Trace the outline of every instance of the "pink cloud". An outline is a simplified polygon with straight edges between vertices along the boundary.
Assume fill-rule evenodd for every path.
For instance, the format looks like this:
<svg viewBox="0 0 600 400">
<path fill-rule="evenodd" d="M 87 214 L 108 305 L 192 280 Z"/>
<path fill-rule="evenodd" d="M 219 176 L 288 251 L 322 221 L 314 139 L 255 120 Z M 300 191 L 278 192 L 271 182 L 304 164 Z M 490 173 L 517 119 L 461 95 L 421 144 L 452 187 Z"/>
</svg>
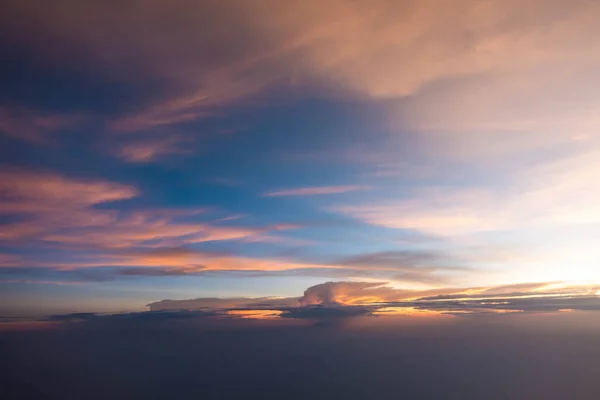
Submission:
<svg viewBox="0 0 600 400">
<path fill-rule="evenodd" d="M 30 171 L 13 169 L 0 171 L 0 189 L 2 193 L 0 200 L 0 213 L 5 214 L 31 213 L 38 214 L 46 214 L 68 209 L 76 214 L 82 210 L 84 214 L 87 208 L 97 204 L 133 198 L 139 193 L 134 187 L 112 182 L 99 180 L 95 181 L 89 180 L 69 179 L 55 173 Z"/>
<path fill-rule="evenodd" d="M 127 211 L 100 209 L 94 206 L 108 202 L 131 199 L 139 194 L 137 188 L 109 181 L 72 179 L 54 173 L 17 170 L 0 171 L 0 214 L 24 217 L 20 221 L 3 225 L 0 240 L 10 242 L 27 239 L 36 241 L 41 246 L 57 246 L 74 250 L 85 248 L 105 249 L 152 248 L 177 247 L 201 242 L 234 240 L 251 241 L 272 241 L 280 239 L 274 233 L 299 227 L 285 224 L 258 227 L 220 225 L 218 220 L 210 222 L 196 222 L 193 218 L 208 211 L 204 208 L 184 209 L 158 209 Z M 181 262 L 170 257 L 159 257 L 160 261 L 170 265 L 183 266 L 198 263 L 193 260 Z M 157 265 L 149 255 L 147 261 L 135 261 L 140 265 Z M 1 260 L 5 265 L 12 264 L 16 261 L 8 256 Z M 128 261 L 121 265 L 131 265 Z M 120 257 L 128 260 L 132 257 Z"/>
<path fill-rule="evenodd" d="M 192 139 L 179 136 L 171 135 L 163 138 L 147 139 L 140 139 L 122 144 L 112 152 L 114 155 L 126 161 L 133 163 L 149 163 L 173 155 L 178 155 L 180 156 L 194 153 L 188 146 Z"/>
<path fill-rule="evenodd" d="M 47 141 L 46 135 L 64 128 L 70 127 L 76 124 L 81 120 L 81 116 L 73 116 L 31 111 L 33 110 L 18 109 L 0 108 L 0 133 L 31 142 L 37 143 Z"/>
<path fill-rule="evenodd" d="M 338 186 L 329 186 L 309 187 L 289 189 L 266 192 L 262 195 L 265 197 L 273 197 L 296 196 L 305 196 L 318 195 L 337 194 L 358 191 L 370 190 L 370 186 L 350 185 L 342 185 Z"/>
</svg>

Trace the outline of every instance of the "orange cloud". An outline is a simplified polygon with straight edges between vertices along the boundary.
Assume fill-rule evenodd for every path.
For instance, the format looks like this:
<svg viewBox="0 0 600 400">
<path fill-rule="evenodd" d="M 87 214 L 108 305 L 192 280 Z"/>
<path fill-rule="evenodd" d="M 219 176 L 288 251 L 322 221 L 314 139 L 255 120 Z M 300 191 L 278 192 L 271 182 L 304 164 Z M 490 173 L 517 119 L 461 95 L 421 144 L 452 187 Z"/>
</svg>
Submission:
<svg viewBox="0 0 600 400">
<path fill-rule="evenodd" d="M 458 301 L 496 299 L 500 298 L 507 299 L 516 299 L 555 296 L 594 296 L 599 285 L 589 285 L 579 286 L 553 282 L 547 283 L 530 283 L 500 286 L 463 288 L 438 288 L 422 290 L 397 289 L 384 282 L 329 282 L 322 284 L 316 285 L 307 289 L 299 300 L 302 306 L 313 305 L 335 306 L 340 305 L 365 305 L 377 303 L 386 303 L 408 301 L 423 299 L 431 301 Z"/>
<path fill-rule="evenodd" d="M 268 320 L 279 319 L 284 312 L 280 310 L 272 310 L 262 309 L 260 310 L 230 310 L 226 311 L 226 315 L 244 319 L 251 319 Z"/>
</svg>

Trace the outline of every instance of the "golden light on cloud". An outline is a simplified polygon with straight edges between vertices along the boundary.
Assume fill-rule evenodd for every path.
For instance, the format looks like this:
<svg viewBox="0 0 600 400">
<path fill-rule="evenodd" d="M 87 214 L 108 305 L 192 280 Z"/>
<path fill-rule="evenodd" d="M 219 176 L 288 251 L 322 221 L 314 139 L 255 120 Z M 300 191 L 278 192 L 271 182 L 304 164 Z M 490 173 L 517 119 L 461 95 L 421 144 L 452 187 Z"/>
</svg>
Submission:
<svg viewBox="0 0 600 400">
<path fill-rule="evenodd" d="M 454 309 L 450 311 L 443 311 L 432 309 L 422 309 L 414 307 L 383 307 L 373 312 L 373 315 L 378 316 L 400 316 L 423 317 L 429 317 L 450 316 L 474 314 L 474 311 L 466 310 Z M 506 309 L 482 308 L 477 311 L 480 312 L 500 314 L 524 312 L 523 310 L 515 309 Z M 486 303 L 492 305 L 500 303 Z M 559 310 L 562 311 L 572 311 L 570 310 Z"/>
<path fill-rule="evenodd" d="M 374 312 L 373 311 L 373 315 L 380 316 L 423 316 L 427 317 L 432 316 L 440 316 L 445 314 L 441 312 L 434 310 L 420 309 L 413 307 L 383 307 Z"/>
<path fill-rule="evenodd" d="M 226 311 L 226 315 L 232 316 L 237 318 L 248 319 L 271 320 L 279 319 L 284 312 L 280 310 L 274 310 L 264 309 L 262 310 L 230 310 Z"/>
</svg>

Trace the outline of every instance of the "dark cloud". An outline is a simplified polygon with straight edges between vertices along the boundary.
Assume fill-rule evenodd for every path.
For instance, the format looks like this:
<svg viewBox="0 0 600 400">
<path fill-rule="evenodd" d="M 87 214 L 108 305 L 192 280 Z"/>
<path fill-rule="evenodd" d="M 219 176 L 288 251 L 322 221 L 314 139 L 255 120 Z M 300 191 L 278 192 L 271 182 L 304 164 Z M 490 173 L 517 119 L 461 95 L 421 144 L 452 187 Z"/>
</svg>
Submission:
<svg viewBox="0 0 600 400">
<path fill-rule="evenodd" d="M 56 322 L 100 322 L 104 323 L 121 322 L 130 322 L 159 321 L 186 318 L 195 318 L 213 316 L 217 314 L 209 311 L 193 310 L 171 310 L 169 311 L 135 312 L 111 314 L 89 313 L 79 313 L 57 314 L 49 316 L 46 320 Z"/>
<path fill-rule="evenodd" d="M 497 297 L 481 300 L 441 301 L 413 302 L 407 302 L 391 303 L 387 306 L 413 307 L 424 310 L 430 310 L 456 314 L 473 313 L 526 312 L 534 313 L 545 312 L 571 311 L 575 310 L 584 311 L 600 311 L 600 296 L 574 296 L 546 295 L 542 297 L 528 297 L 511 298 Z"/>
<path fill-rule="evenodd" d="M 163 300 L 148 304 L 149 309 L 152 311 L 185 310 L 196 310 L 207 309 L 221 311 L 226 311 L 230 309 L 249 308 L 277 308 L 293 306 L 298 304 L 298 298 L 262 297 L 260 298 L 199 298 L 187 300 Z"/>
<path fill-rule="evenodd" d="M 374 309 L 373 307 L 361 306 L 326 306 L 318 305 L 316 306 L 300 307 L 284 309 L 286 311 L 282 314 L 282 318 L 306 319 L 315 321 L 320 324 L 324 324 L 329 321 L 334 322 L 348 318 L 371 315 Z"/>
</svg>

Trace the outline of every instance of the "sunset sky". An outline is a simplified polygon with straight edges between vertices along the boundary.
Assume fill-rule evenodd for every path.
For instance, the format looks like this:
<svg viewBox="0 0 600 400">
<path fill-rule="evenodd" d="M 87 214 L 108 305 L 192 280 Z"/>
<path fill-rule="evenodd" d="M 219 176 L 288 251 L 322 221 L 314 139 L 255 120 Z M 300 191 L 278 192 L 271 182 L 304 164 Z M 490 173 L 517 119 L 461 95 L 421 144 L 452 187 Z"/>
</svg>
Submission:
<svg viewBox="0 0 600 400">
<path fill-rule="evenodd" d="M 404 0 L 247 1 L 145 0 L 107 1 L 54 0 L 5 0 L 0 10 L 0 72 L 3 79 L 0 100 L 0 316 L 204 308 L 240 318 L 302 318 L 320 305 L 318 313 L 342 312 L 343 306 L 360 315 L 581 310 L 600 310 L 600 3 L 596 0 Z"/>
</svg>

